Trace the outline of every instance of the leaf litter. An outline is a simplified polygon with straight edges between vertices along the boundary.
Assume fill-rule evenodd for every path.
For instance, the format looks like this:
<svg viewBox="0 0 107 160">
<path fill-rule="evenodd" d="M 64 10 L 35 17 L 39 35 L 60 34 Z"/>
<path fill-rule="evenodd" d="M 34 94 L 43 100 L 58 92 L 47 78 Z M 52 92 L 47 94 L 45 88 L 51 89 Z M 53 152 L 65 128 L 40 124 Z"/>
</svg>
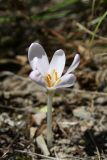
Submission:
<svg viewBox="0 0 107 160">
<path fill-rule="evenodd" d="M 63 18 L 63 21 L 57 21 L 58 26 L 57 27 L 54 19 L 51 23 L 55 23 L 52 27 L 51 26 L 50 21 L 34 22 L 38 23 L 37 27 L 31 22 L 31 28 L 28 29 L 28 19 L 25 24 L 21 23 L 19 28 L 13 24 L 9 24 L 10 29 L 13 26 L 16 32 L 11 37 L 15 39 L 14 43 L 11 39 L 10 45 L 15 46 L 11 51 L 9 47 L 8 50 L 4 49 L 0 61 L 0 113 L 0 153 L 1 159 L 15 160 L 19 159 L 34 160 L 44 159 L 77 160 L 100 160 L 107 159 L 107 66 L 106 60 L 107 58 L 107 48 L 103 46 L 107 43 L 102 39 L 95 39 L 91 48 L 89 45 L 90 42 L 86 32 L 75 28 L 76 25 L 73 17 Z M 35 41 L 35 36 L 37 41 L 39 41 L 46 47 L 47 53 L 49 50 L 49 55 L 51 58 L 51 53 L 60 47 L 67 53 L 67 67 L 73 59 L 75 51 L 80 53 L 81 59 L 81 63 L 78 70 L 76 71 L 77 81 L 74 87 L 64 91 L 60 90 L 55 96 L 53 102 L 53 127 L 54 139 L 52 148 L 48 148 L 46 142 L 46 113 L 41 112 L 42 108 L 46 106 L 46 97 L 45 93 L 42 93 L 39 87 L 29 80 L 28 76 L 30 72 L 30 68 L 27 61 L 26 55 L 21 53 L 27 53 L 27 48 L 30 42 Z M 22 34 L 23 30 L 26 30 L 21 38 L 22 44 L 17 47 L 16 46 L 18 34 Z M 2 39 L 2 46 L 7 46 L 9 37 Z M 23 40 L 27 34 L 29 38 L 27 43 Z M 2 38 L 5 32 L 1 31 Z"/>
</svg>

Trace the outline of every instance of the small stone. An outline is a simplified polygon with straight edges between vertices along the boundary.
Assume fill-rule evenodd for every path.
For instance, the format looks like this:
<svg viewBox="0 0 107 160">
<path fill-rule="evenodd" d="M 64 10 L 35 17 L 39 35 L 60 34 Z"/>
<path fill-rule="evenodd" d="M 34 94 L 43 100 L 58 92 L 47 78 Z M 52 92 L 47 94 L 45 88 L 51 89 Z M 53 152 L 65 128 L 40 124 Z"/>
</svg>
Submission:
<svg viewBox="0 0 107 160">
<path fill-rule="evenodd" d="M 79 118 L 88 120 L 93 119 L 90 112 L 86 110 L 87 109 L 83 106 L 84 107 L 80 107 L 73 110 L 73 114 L 75 117 L 79 117 Z"/>
<path fill-rule="evenodd" d="M 30 130 L 30 138 L 32 139 L 34 136 L 37 129 L 36 127 L 31 127 Z"/>
<path fill-rule="evenodd" d="M 40 148 L 44 155 L 49 156 L 50 154 L 45 141 L 43 136 L 41 135 L 37 137 L 36 140 L 38 147 Z"/>
<path fill-rule="evenodd" d="M 32 119 L 35 124 L 40 125 L 44 118 L 45 120 L 46 116 L 46 113 L 42 112 L 32 115 Z"/>
</svg>

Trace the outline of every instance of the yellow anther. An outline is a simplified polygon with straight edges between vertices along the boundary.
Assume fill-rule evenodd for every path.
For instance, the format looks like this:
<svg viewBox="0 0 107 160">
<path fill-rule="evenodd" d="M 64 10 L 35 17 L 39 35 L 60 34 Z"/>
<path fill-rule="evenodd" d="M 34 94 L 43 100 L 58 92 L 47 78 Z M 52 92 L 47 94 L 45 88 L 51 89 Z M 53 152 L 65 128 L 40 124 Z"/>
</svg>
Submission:
<svg viewBox="0 0 107 160">
<path fill-rule="evenodd" d="M 49 74 L 45 77 L 48 87 L 51 87 L 52 86 L 51 79 L 52 79 L 50 74 Z"/>
<path fill-rule="evenodd" d="M 58 74 L 56 70 L 54 69 L 52 72 L 52 76 L 51 74 L 47 74 L 45 77 L 45 81 L 46 81 L 48 87 L 52 87 L 59 84 L 61 81 L 62 80 L 58 78 Z"/>
<path fill-rule="evenodd" d="M 53 75 L 56 82 L 58 79 L 58 74 L 56 70 L 53 70 Z"/>
<path fill-rule="evenodd" d="M 58 79 L 55 84 L 56 85 L 58 85 L 61 81 L 61 79 Z"/>
<path fill-rule="evenodd" d="M 50 81 L 52 79 L 50 74 L 47 75 L 47 76 L 49 79 Z"/>
</svg>

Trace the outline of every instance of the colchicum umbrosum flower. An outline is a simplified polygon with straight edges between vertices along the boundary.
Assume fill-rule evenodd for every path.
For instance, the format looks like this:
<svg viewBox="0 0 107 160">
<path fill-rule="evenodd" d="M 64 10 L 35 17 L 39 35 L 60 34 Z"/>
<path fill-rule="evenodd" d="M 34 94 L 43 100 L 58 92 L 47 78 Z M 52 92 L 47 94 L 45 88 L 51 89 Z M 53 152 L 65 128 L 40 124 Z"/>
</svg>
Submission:
<svg viewBox="0 0 107 160">
<path fill-rule="evenodd" d="M 76 78 L 74 74 L 73 73 L 79 64 L 80 60 L 80 58 L 79 54 L 76 54 L 72 64 L 70 66 L 67 71 L 64 75 L 62 75 L 65 65 L 66 58 L 65 55 L 64 51 L 61 49 L 57 50 L 54 54 L 52 59 L 50 63 L 49 62 L 47 55 L 45 51 L 41 45 L 37 43 L 32 43 L 29 48 L 28 52 L 28 56 L 29 62 L 33 71 L 30 74 L 30 78 L 34 81 L 40 86 L 47 91 L 48 97 L 48 101 L 47 120 L 47 142 L 49 146 L 52 144 L 52 97 L 53 93 L 56 89 L 61 88 L 69 87 L 73 86 L 76 80 Z"/>
</svg>

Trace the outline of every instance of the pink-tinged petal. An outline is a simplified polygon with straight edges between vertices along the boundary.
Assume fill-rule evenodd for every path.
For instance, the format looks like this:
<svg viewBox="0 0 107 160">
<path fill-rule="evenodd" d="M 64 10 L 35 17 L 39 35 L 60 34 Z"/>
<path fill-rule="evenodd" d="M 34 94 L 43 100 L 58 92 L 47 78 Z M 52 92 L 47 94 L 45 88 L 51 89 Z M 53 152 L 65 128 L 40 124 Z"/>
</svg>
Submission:
<svg viewBox="0 0 107 160">
<path fill-rule="evenodd" d="M 66 73 L 67 74 L 68 74 L 74 71 L 78 66 L 80 62 L 80 55 L 78 54 L 76 54 L 72 64 L 70 66 Z"/>
<path fill-rule="evenodd" d="M 35 67 L 36 66 L 39 71 L 42 75 L 45 75 L 47 72 L 49 67 L 49 63 L 47 55 L 45 51 L 41 45 L 37 43 L 32 43 L 29 48 L 28 53 L 28 58 L 32 68 L 33 70 Z M 34 62 L 32 67 L 32 63 L 35 57 L 39 60 L 36 61 L 38 62 L 34 64 Z"/>
<path fill-rule="evenodd" d="M 32 71 L 29 76 L 29 77 L 39 85 L 42 87 L 45 87 L 46 89 L 46 85 L 43 77 L 38 70 L 34 70 L 36 71 Z"/>
<path fill-rule="evenodd" d="M 51 74 L 54 69 L 58 74 L 58 78 L 59 77 L 61 76 L 65 66 L 65 60 L 66 60 L 64 51 L 61 49 L 59 50 L 57 50 L 54 54 L 52 59 L 50 63 L 48 73 L 50 73 Z"/>
<path fill-rule="evenodd" d="M 58 81 L 61 82 L 54 87 L 57 88 L 69 87 L 73 86 L 76 80 L 76 78 L 74 74 L 67 74 L 63 75 L 60 79 L 62 81 Z"/>
</svg>

